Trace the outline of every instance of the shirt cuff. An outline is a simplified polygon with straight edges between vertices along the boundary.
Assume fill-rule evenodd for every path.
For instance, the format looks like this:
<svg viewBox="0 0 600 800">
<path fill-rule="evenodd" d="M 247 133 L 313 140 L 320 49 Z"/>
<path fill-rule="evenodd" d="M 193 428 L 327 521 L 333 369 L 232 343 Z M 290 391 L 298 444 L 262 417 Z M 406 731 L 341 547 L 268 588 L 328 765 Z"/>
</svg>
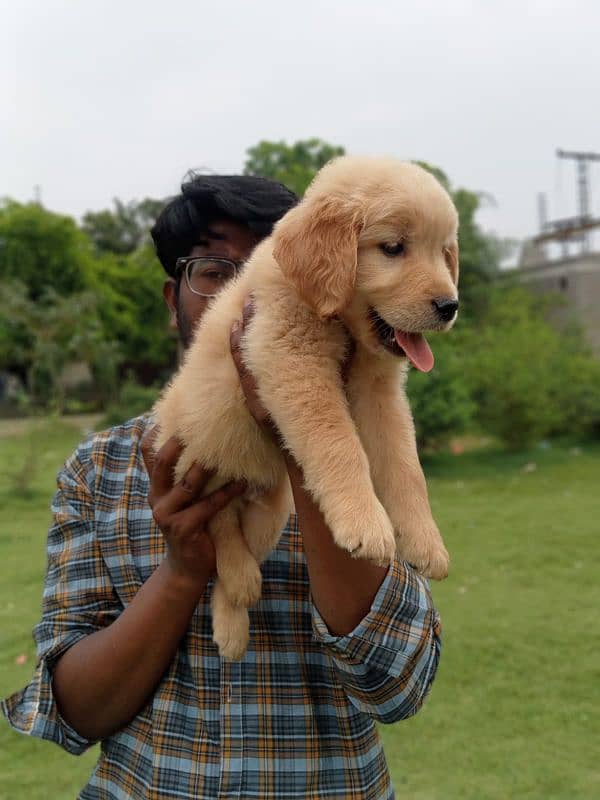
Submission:
<svg viewBox="0 0 600 800">
<path fill-rule="evenodd" d="M 71 754 L 79 755 L 96 743 L 81 736 L 62 718 L 58 710 L 52 686 L 52 665 L 70 647 L 87 634 L 73 634 L 61 642 L 58 648 L 40 659 L 31 682 L 22 690 L 1 701 L 0 708 L 13 729 L 21 733 L 54 742 Z"/>
<path fill-rule="evenodd" d="M 440 636 L 440 621 L 432 602 L 427 580 L 421 576 L 408 564 L 396 558 L 391 564 L 385 577 L 376 594 L 369 612 L 349 634 L 338 636 L 331 633 L 315 605 L 311 602 L 313 636 L 335 659 L 339 665 L 349 667 L 361 665 L 376 667 L 396 676 L 401 674 L 407 662 L 422 645 L 424 639 L 432 634 Z"/>
</svg>

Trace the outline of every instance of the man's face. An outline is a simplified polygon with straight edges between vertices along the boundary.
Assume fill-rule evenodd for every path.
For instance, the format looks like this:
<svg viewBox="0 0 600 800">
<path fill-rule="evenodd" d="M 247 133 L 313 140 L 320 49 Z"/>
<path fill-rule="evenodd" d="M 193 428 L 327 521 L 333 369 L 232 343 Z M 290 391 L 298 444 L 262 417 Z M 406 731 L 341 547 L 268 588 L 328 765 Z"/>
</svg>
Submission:
<svg viewBox="0 0 600 800">
<path fill-rule="evenodd" d="M 246 261 L 259 240 L 258 236 L 244 226 L 230 220 L 219 220 L 211 223 L 206 233 L 199 235 L 198 242 L 189 253 L 182 253 L 181 256 L 210 256 L 230 259 L 234 261 Z M 176 281 L 170 277 L 164 284 L 163 294 L 170 312 L 170 326 L 178 331 L 183 347 L 187 348 L 192 341 L 194 328 L 207 309 L 211 298 L 193 293 L 189 288 L 183 275 L 179 284 L 179 293 L 177 293 Z"/>
</svg>

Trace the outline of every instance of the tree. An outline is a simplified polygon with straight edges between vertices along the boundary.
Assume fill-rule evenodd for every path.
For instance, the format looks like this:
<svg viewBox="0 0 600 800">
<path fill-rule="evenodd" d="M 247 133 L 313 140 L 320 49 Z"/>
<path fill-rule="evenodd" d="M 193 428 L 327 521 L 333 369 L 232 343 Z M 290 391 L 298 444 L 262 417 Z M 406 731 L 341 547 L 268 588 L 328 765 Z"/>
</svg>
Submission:
<svg viewBox="0 0 600 800">
<path fill-rule="evenodd" d="M 461 331 L 457 330 L 449 334 L 427 335 L 435 355 L 435 367 L 431 373 L 427 374 L 410 369 L 407 385 L 408 395 L 415 422 L 417 441 L 420 446 L 444 446 L 450 437 L 462 433 L 472 425 L 475 408 L 465 377 L 465 353 L 461 343 Z"/>
<path fill-rule="evenodd" d="M 90 342 L 90 325 L 94 330 L 94 351 L 99 352 L 101 338 L 106 348 L 117 342 L 123 357 L 123 370 L 132 370 L 141 380 L 152 381 L 164 376 L 175 361 L 176 342 L 168 334 L 167 319 L 161 292 L 164 274 L 150 244 L 143 241 L 161 203 L 150 200 L 129 204 L 116 203 L 115 248 L 132 252 L 114 254 L 110 240 L 95 248 L 84 230 L 79 229 L 73 219 L 49 211 L 37 203 L 21 204 L 7 199 L 0 207 L 0 281 L 5 288 L 3 307 L 0 311 L 0 368 L 16 373 L 33 389 L 32 368 L 39 378 L 44 372 L 44 352 L 51 376 L 43 379 L 50 385 L 56 385 L 55 370 L 64 367 L 62 356 L 54 352 L 52 342 L 67 343 L 64 324 L 60 335 L 55 329 L 57 319 L 50 319 L 50 312 L 63 317 L 65 325 L 71 308 Z M 64 350 L 65 357 L 81 360 L 70 346 Z M 44 324 L 51 329 L 46 343 L 43 336 Z M 86 310 L 92 314 L 87 324 L 84 316 Z M 100 370 L 100 360 L 96 359 L 94 370 Z M 49 303 L 48 315 L 44 317 L 44 306 Z M 96 297 L 92 304 L 90 292 Z"/>
<path fill-rule="evenodd" d="M 21 329 L 24 333 L 22 360 L 26 367 L 26 382 L 30 397 L 45 407 L 53 407 L 60 412 L 64 409 L 65 394 L 60 377 L 65 366 L 74 361 L 85 362 L 97 377 L 97 384 L 106 399 L 113 393 L 118 359 L 118 348 L 115 342 L 107 342 L 102 325 L 97 313 L 97 299 L 90 291 L 61 295 L 48 286 L 38 300 L 32 300 L 24 283 L 13 280 L 0 284 L 0 329 L 7 328 Z M 5 366 L 0 360 L 0 368 Z"/>
<path fill-rule="evenodd" d="M 98 313 L 108 337 L 119 342 L 122 359 L 121 374 L 132 371 L 138 379 L 145 383 L 166 378 L 176 361 L 176 339 L 168 331 L 168 315 L 162 296 L 162 288 L 165 278 L 165 274 L 151 246 L 147 244 L 126 255 L 119 256 L 111 253 L 106 253 L 96 259 L 90 278 L 90 285 L 98 301 Z"/>
<path fill-rule="evenodd" d="M 284 141 L 272 142 L 264 140 L 247 150 L 247 156 L 244 168 L 244 175 L 257 175 L 279 181 L 301 197 L 318 170 L 331 159 L 345 153 L 344 147 L 333 145 L 316 138 L 306 140 L 301 140 L 289 145 Z"/>
<path fill-rule="evenodd" d="M 176 344 L 174 337 L 169 335 L 167 323 L 168 316 L 162 298 L 162 287 L 165 277 L 150 240 L 149 232 L 165 201 L 148 198 L 141 201 L 124 202 L 114 199 L 114 209 L 85 213 L 82 226 L 94 245 L 95 257 L 90 274 L 90 286 L 99 299 L 98 312 L 108 336 L 118 341 L 122 358 L 121 375 L 131 373 L 144 383 L 165 378 L 175 362 Z"/>
<path fill-rule="evenodd" d="M 149 241 L 149 231 L 166 201 L 147 198 L 141 201 L 133 201 L 125 203 L 115 197 L 113 210 L 107 209 L 96 212 L 87 212 L 83 217 L 82 228 L 89 237 L 98 252 L 103 253 L 107 252 L 122 255 L 131 253 Z"/>
<path fill-rule="evenodd" d="M 466 359 L 465 377 L 477 406 L 477 417 L 483 429 L 496 435 L 511 448 L 520 449 L 529 446 L 562 426 L 568 412 L 561 400 L 564 367 L 561 335 L 546 322 L 540 301 L 521 288 L 508 290 L 498 286 L 491 292 L 488 311 L 484 319 L 471 325 L 462 343 Z"/>
<path fill-rule="evenodd" d="M 88 269 L 92 254 L 88 239 L 77 227 L 75 221 L 68 217 L 50 212 L 37 203 L 20 204 L 7 199 L 0 207 L 0 281 L 20 280 L 26 287 L 29 298 L 34 300 L 40 298 L 50 286 L 59 294 L 64 295 L 85 290 L 88 285 Z"/>
</svg>

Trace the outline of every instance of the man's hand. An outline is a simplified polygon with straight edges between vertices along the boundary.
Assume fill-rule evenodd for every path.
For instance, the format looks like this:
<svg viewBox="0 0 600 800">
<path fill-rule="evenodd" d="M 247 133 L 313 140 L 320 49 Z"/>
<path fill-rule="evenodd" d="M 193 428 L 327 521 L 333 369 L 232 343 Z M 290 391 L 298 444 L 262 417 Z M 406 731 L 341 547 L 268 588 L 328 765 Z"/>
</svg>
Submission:
<svg viewBox="0 0 600 800">
<path fill-rule="evenodd" d="M 174 436 L 154 455 L 153 444 L 157 431 L 154 427 L 144 438 L 142 445 L 142 454 L 150 479 L 149 503 L 152 509 L 154 519 L 164 536 L 167 544 L 167 562 L 173 574 L 203 586 L 216 569 L 216 557 L 213 542 L 207 534 L 207 522 L 234 498 L 242 494 L 246 488 L 246 483 L 242 481 L 230 483 L 202 498 L 202 493 L 207 483 L 214 473 L 197 464 L 193 465 L 179 483 L 174 484 L 174 470 L 183 447 Z"/>
</svg>

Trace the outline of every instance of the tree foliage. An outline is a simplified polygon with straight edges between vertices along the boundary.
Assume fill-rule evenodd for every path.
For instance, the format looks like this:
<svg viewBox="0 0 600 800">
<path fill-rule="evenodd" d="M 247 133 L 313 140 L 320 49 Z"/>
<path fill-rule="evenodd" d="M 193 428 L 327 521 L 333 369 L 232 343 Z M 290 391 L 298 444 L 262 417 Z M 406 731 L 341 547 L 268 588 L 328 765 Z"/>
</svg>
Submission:
<svg viewBox="0 0 600 800">
<path fill-rule="evenodd" d="M 558 433 L 588 433 L 600 423 L 600 365 L 594 361 L 577 330 L 560 332 L 548 323 L 543 302 L 522 288 L 496 287 L 491 294 L 486 319 L 470 328 L 464 345 L 467 353 L 465 378 L 477 407 L 477 418 L 483 429 L 496 435 L 510 447 L 517 449 L 526 447 L 543 438 Z"/>
<path fill-rule="evenodd" d="M 54 213 L 35 203 L 24 205 L 7 200 L 0 208 L 0 282 L 3 287 L 3 303 L 0 312 L 0 369 L 15 372 L 35 391 L 32 370 L 50 386 L 56 386 L 56 371 L 62 369 L 65 359 L 87 360 L 77 357 L 67 330 L 67 320 L 71 312 L 73 323 L 69 329 L 75 337 L 73 325 L 80 326 L 80 345 L 89 346 L 93 339 L 94 353 L 100 352 L 100 338 L 109 346 L 118 345 L 123 371 L 130 370 L 143 380 L 154 381 L 160 376 L 164 377 L 175 360 L 175 342 L 167 328 L 167 317 L 161 290 L 165 275 L 149 243 L 138 245 L 130 252 L 116 255 L 109 247 L 103 251 L 93 245 L 85 231 L 78 228 L 74 220 Z M 101 368 L 101 359 L 90 357 L 97 375 Z M 150 224 L 150 204 L 148 200 L 144 212 Z M 138 241 L 144 239 L 139 215 Z M 60 333 L 56 328 L 57 318 L 61 318 Z M 44 340 L 45 325 L 49 333 Z M 90 316 L 86 327 L 86 312 Z"/>
<path fill-rule="evenodd" d="M 124 203 L 116 197 L 113 202 L 113 209 L 106 209 L 96 212 L 89 211 L 83 217 L 82 228 L 89 237 L 97 251 L 123 255 L 131 253 L 149 242 L 149 231 L 163 206 L 165 201 L 146 198 L 141 201 L 134 201 Z"/>
<path fill-rule="evenodd" d="M 435 366 L 431 373 L 426 374 L 410 369 L 407 385 L 407 389 L 415 423 L 418 446 L 443 446 L 451 436 L 459 435 L 472 426 L 476 409 L 469 388 L 465 379 L 465 355 L 459 331 L 454 331 L 450 334 L 432 335 L 427 337 L 435 353 Z"/>
<path fill-rule="evenodd" d="M 98 311 L 105 329 L 111 337 L 119 342 L 123 361 L 121 370 L 133 372 L 139 380 L 152 382 L 160 377 L 165 377 L 176 360 L 176 340 L 168 331 L 168 315 L 162 296 L 162 288 L 165 278 L 165 274 L 150 245 L 146 244 L 123 257 L 108 253 L 97 259 L 91 278 L 91 288 L 99 300 Z"/>
<path fill-rule="evenodd" d="M 27 388 L 31 399 L 62 412 L 65 399 L 64 387 L 61 378 L 63 370 L 71 362 L 82 362 L 87 364 L 98 379 L 98 384 L 106 393 L 106 400 L 113 389 L 118 357 L 117 343 L 107 339 L 97 312 L 97 299 L 90 291 L 61 295 L 48 286 L 38 300 L 32 300 L 24 283 L 12 280 L 0 284 L 1 327 L 9 325 L 24 331 L 22 360 L 26 367 Z"/>
<path fill-rule="evenodd" d="M 28 296 L 34 300 L 40 298 L 50 286 L 59 296 L 84 290 L 87 286 L 91 254 L 90 241 L 71 218 L 51 212 L 36 203 L 21 204 L 7 199 L 0 207 L 0 282 L 17 279 L 26 287 Z"/>
<path fill-rule="evenodd" d="M 318 170 L 333 158 L 346 153 L 343 147 L 330 144 L 318 138 L 312 138 L 307 140 L 301 140 L 289 145 L 285 141 L 273 142 L 264 140 L 247 150 L 247 156 L 244 168 L 244 175 L 257 175 L 279 181 L 301 197 Z"/>
</svg>

